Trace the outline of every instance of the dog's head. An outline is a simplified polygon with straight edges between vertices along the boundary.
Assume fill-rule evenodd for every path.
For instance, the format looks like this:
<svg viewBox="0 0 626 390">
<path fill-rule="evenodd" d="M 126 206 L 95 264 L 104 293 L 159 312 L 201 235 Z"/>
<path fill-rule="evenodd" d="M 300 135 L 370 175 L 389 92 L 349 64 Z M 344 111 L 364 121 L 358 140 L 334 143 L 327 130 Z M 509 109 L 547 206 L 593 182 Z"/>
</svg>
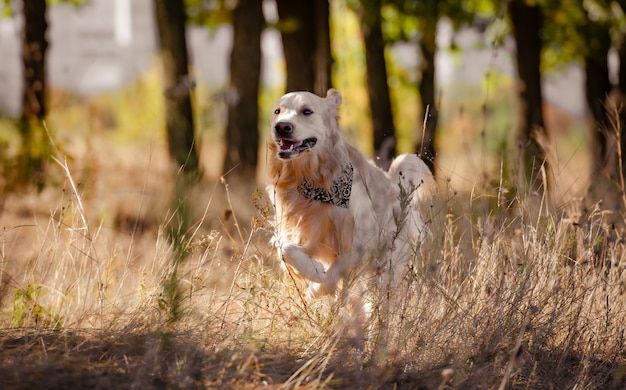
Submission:
<svg viewBox="0 0 626 390">
<path fill-rule="evenodd" d="M 309 92 L 295 92 L 289 93 L 280 98 L 273 108 L 271 136 L 277 147 L 277 157 L 283 160 L 293 159 L 309 152 L 314 151 L 332 138 L 333 132 L 338 132 L 338 108 L 342 100 L 341 93 L 330 88 L 325 99 Z"/>
</svg>

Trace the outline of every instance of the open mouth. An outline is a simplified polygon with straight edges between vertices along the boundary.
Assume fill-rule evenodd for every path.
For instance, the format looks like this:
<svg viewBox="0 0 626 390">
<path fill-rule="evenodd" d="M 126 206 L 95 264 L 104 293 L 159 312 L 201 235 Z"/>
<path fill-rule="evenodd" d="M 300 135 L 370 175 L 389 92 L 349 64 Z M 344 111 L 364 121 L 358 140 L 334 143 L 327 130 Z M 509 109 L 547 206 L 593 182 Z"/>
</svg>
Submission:
<svg viewBox="0 0 626 390">
<path fill-rule="evenodd" d="M 302 140 L 291 140 L 283 138 L 277 139 L 277 144 L 279 148 L 278 154 L 279 158 L 284 159 L 290 159 L 299 155 L 304 152 L 309 150 L 317 143 L 317 138 L 313 137 Z"/>
</svg>

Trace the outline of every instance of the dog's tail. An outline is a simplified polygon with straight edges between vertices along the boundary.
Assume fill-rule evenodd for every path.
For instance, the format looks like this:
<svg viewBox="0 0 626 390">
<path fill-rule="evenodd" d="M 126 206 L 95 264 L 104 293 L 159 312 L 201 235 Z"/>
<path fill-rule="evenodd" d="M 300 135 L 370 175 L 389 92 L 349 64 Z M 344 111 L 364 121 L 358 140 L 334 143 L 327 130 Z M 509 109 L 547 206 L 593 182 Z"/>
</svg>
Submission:
<svg viewBox="0 0 626 390">
<path fill-rule="evenodd" d="M 406 191 L 413 194 L 412 199 L 412 206 L 417 207 L 419 203 L 425 203 L 430 201 L 435 190 L 435 180 L 429 168 L 417 155 L 411 154 L 402 154 L 395 158 L 392 162 L 388 171 L 388 175 L 392 182 L 396 183 Z"/>
</svg>

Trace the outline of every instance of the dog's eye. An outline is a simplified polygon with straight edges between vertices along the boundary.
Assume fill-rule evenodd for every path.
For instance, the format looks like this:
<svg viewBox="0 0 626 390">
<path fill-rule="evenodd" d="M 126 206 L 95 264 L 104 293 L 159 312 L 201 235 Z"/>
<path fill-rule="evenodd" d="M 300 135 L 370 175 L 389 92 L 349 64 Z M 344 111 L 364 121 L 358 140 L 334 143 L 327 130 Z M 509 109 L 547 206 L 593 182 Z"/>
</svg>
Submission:
<svg viewBox="0 0 626 390">
<path fill-rule="evenodd" d="M 281 112 L 280 108 L 276 108 L 274 111 L 275 116 L 276 115 L 280 114 L 280 110 Z"/>
<path fill-rule="evenodd" d="M 308 116 L 314 113 L 313 112 L 313 111 L 307 108 L 306 108 L 302 110 L 302 114 L 306 116 Z"/>
</svg>

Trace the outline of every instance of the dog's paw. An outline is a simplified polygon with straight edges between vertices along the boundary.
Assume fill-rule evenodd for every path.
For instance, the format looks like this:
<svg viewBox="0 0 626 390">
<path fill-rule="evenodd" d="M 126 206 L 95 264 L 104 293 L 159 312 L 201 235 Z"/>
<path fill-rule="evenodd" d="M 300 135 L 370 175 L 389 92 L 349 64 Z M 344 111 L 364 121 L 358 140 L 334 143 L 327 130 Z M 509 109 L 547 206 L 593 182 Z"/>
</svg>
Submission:
<svg viewBox="0 0 626 390">
<path fill-rule="evenodd" d="M 294 246 L 289 239 L 280 234 L 275 233 L 270 239 L 270 244 L 280 252 L 284 252 L 288 247 Z"/>
<path fill-rule="evenodd" d="M 317 298 L 326 295 L 330 294 L 334 294 L 337 290 L 340 278 L 340 274 L 338 272 L 338 267 L 330 267 L 324 274 L 323 280 L 319 282 L 310 282 L 308 286 L 307 292 L 308 298 Z"/>
<path fill-rule="evenodd" d="M 281 239 L 278 235 L 274 234 L 269 241 L 270 245 L 278 249 L 280 249 L 282 245 L 281 243 Z"/>
<path fill-rule="evenodd" d="M 329 289 L 329 285 L 328 287 L 325 283 L 322 283 L 310 282 L 307 289 L 307 296 L 309 299 L 314 298 L 318 298 L 323 296 L 334 292 L 334 289 Z"/>
</svg>

